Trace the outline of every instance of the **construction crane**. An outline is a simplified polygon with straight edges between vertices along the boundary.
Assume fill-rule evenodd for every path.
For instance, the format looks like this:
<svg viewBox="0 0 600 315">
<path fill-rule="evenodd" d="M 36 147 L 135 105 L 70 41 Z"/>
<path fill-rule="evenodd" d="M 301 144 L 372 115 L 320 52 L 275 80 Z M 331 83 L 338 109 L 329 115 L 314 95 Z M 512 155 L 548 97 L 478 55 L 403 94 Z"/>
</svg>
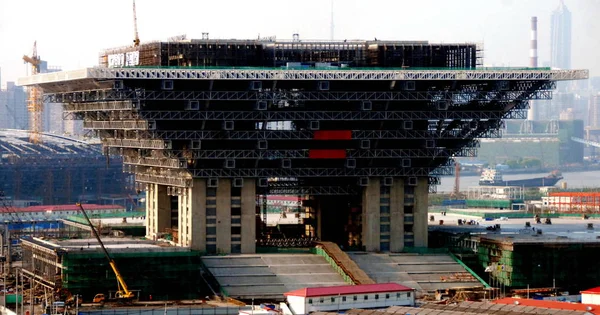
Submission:
<svg viewBox="0 0 600 315">
<path fill-rule="evenodd" d="M 38 144 L 42 142 L 41 134 L 42 130 L 42 122 L 43 102 L 41 96 L 41 92 L 39 87 L 33 86 L 29 88 L 29 93 L 27 107 L 30 118 L 30 142 L 33 143 Z M 24 55 L 22 60 L 31 65 L 31 76 L 40 73 L 40 68 L 41 60 L 37 53 L 37 44 L 35 41 L 33 47 L 33 52 L 31 56 Z"/>
<path fill-rule="evenodd" d="M 140 43 L 137 26 L 137 18 L 136 9 L 135 0 L 133 0 L 133 13 L 134 31 L 134 39 L 133 41 L 134 47 L 138 47 Z"/>
<path fill-rule="evenodd" d="M 129 291 L 128 287 L 118 269 L 115 261 L 111 257 L 100 238 L 99 234 L 89 218 L 83 207 L 81 203 L 77 203 L 77 205 L 81 211 L 84 216 L 94 235 L 102 249 L 105 256 L 108 260 L 111 267 L 117 279 L 118 287 L 118 291 L 116 292 L 116 296 L 117 300 L 122 301 L 127 301 L 133 299 L 135 296 L 133 292 Z M 105 299 L 103 294 L 97 294 L 94 298 L 94 302 L 104 302 Z"/>
</svg>

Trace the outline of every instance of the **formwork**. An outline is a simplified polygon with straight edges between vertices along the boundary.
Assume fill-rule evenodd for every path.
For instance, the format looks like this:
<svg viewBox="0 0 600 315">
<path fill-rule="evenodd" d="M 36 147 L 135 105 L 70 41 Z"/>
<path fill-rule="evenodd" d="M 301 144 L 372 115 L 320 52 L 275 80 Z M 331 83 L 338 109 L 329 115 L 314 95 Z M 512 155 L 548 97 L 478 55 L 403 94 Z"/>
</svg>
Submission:
<svg viewBox="0 0 600 315">
<path fill-rule="evenodd" d="M 210 294 L 201 277 L 200 256 L 199 252 L 177 247 L 162 247 L 155 243 L 146 241 L 124 241 L 120 238 L 118 242 L 107 245 L 108 250 L 115 261 L 130 290 L 140 293 L 138 298 L 148 300 L 151 295 L 153 299 L 190 299 L 203 297 Z M 49 242 L 33 238 L 23 239 L 23 267 L 26 273 L 36 276 L 40 282 L 54 288 L 63 288 L 68 290 L 73 294 L 80 294 L 85 301 L 91 300 L 96 293 L 114 293 L 117 289 L 117 280 L 106 258 L 93 239 L 76 241 L 71 240 L 68 247 L 59 245 L 55 246 Z"/>
<path fill-rule="evenodd" d="M 484 276 L 490 280 L 493 285 L 515 288 L 536 287 L 555 287 L 567 289 L 574 292 L 597 285 L 600 280 L 600 271 L 594 262 L 600 254 L 600 241 L 593 238 L 577 238 L 553 235 L 522 236 L 516 235 L 512 237 L 490 236 L 481 237 L 478 249 L 478 255 L 480 266 L 488 271 Z"/>
</svg>

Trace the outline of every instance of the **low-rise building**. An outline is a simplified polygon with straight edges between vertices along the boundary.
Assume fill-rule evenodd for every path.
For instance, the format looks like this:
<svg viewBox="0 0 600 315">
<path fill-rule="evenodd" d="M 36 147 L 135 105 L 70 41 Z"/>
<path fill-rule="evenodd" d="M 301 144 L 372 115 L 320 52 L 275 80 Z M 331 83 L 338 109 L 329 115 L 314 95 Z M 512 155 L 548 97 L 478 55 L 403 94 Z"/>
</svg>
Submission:
<svg viewBox="0 0 600 315">
<path fill-rule="evenodd" d="M 23 208 L 13 207 L 4 212 L 0 213 L 0 220 L 7 222 L 46 221 L 53 221 L 66 218 L 71 215 L 81 214 L 79 207 L 74 204 L 70 205 L 48 205 L 24 207 Z M 122 205 L 109 205 L 83 204 L 84 208 L 91 218 L 97 214 L 120 213 L 127 211 Z"/>
<path fill-rule="evenodd" d="M 385 283 L 381 284 L 349 285 L 341 286 L 321 287 L 305 288 L 285 293 L 288 304 L 293 312 L 298 315 L 319 311 L 335 311 L 353 309 L 380 308 L 392 306 L 413 306 L 415 303 L 415 289 L 394 283 Z"/>
<path fill-rule="evenodd" d="M 589 304 L 600 305 L 600 286 L 598 287 L 597 287 L 581 291 L 581 297 L 582 303 L 587 304 Z"/>
</svg>

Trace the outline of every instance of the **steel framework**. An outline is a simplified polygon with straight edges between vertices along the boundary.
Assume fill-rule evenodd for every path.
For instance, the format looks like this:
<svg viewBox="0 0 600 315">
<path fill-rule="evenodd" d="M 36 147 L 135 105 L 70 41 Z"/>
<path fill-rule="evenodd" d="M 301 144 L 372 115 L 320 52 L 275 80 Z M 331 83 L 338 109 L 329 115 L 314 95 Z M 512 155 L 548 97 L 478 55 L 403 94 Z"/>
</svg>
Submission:
<svg viewBox="0 0 600 315">
<path fill-rule="evenodd" d="M 427 177 L 432 190 L 439 181 L 437 176 L 453 174 L 453 157 L 475 155 L 478 144 L 477 138 L 500 137 L 504 119 L 525 119 L 529 99 L 551 99 L 555 81 L 587 78 L 586 70 L 513 69 L 477 69 L 415 70 L 393 69 L 296 70 L 267 68 L 239 69 L 170 69 L 154 68 L 95 68 L 40 75 L 23 79 L 18 83 L 44 87 L 46 101 L 65 103 L 65 118 L 84 119 L 84 127 L 96 131 L 110 154 L 124 155 L 125 171 L 135 173 L 138 183 L 155 183 L 179 188 L 192 186 L 193 178 L 233 178 L 256 179 L 262 193 L 326 195 L 357 194 L 360 190 L 360 179 L 372 177 L 398 178 Z M 275 178 L 292 180 L 271 181 Z"/>
<path fill-rule="evenodd" d="M 306 80 L 313 81 L 322 80 L 397 81 L 413 80 L 434 81 L 447 81 L 462 80 L 467 81 L 536 80 L 552 81 L 585 79 L 589 77 L 589 70 L 572 70 L 508 69 L 457 70 L 453 69 L 437 70 L 340 70 L 298 70 L 264 69 L 184 69 L 136 68 L 107 68 L 97 67 L 28 77 L 19 79 L 19 85 L 49 84 L 51 89 L 53 83 L 64 84 L 68 82 L 86 80 L 90 81 L 120 79 L 165 80 L 263 80 L 267 81 L 290 80 Z"/>
</svg>

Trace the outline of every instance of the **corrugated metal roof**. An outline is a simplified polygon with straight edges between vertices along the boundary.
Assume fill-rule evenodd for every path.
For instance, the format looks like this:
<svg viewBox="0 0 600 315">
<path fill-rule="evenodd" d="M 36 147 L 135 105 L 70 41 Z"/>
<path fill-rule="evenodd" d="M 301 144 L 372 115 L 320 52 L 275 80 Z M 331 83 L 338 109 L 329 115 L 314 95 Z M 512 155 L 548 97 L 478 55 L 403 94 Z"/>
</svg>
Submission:
<svg viewBox="0 0 600 315">
<path fill-rule="evenodd" d="M 35 212 L 58 211 L 80 211 L 79 207 L 76 205 L 44 205 L 40 206 L 33 206 L 21 208 L 15 207 L 10 208 L 11 212 L 17 212 L 15 213 L 26 212 Z M 86 204 L 82 204 L 83 208 L 87 211 L 102 210 L 114 210 L 123 211 L 126 209 L 120 205 L 108 205 Z"/>
<path fill-rule="evenodd" d="M 552 309 L 561 310 L 577 311 L 588 312 L 595 314 L 600 314 L 597 309 L 600 309 L 600 307 L 596 305 L 585 304 L 554 301 L 544 300 L 524 299 L 508 298 L 496 300 L 492 303 L 499 304 L 512 305 L 525 306 L 529 306 Z"/>
<path fill-rule="evenodd" d="M 384 283 L 380 284 L 351 285 L 339 286 L 322 287 L 304 288 L 284 293 L 285 296 L 298 296 L 305 297 L 328 296 L 340 295 L 357 294 L 379 293 L 386 292 L 400 292 L 413 291 L 413 289 L 405 286 L 394 283 Z"/>
</svg>

